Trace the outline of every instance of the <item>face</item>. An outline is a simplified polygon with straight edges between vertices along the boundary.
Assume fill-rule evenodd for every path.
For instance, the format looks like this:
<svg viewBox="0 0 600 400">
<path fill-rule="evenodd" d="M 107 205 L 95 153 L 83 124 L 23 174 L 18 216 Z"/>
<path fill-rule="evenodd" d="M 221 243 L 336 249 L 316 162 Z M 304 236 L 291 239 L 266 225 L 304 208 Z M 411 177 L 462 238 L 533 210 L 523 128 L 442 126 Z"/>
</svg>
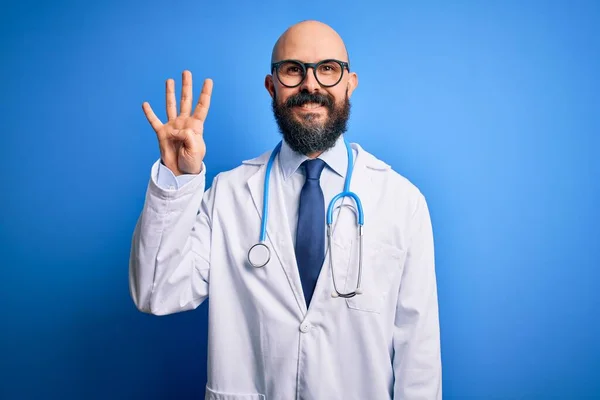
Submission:
<svg viewBox="0 0 600 400">
<path fill-rule="evenodd" d="M 307 68 L 304 79 L 300 85 L 290 88 L 283 83 L 290 85 L 290 81 L 284 77 L 284 73 L 299 74 L 299 69 L 280 69 L 279 77 L 275 70 L 265 78 L 265 85 L 271 96 L 274 115 L 284 139 L 292 149 L 307 156 L 314 157 L 333 146 L 341 134 L 345 132 L 350 111 L 350 97 L 357 84 L 356 74 L 343 68 L 341 80 L 334 86 L 326 87 L 321 84 L 329 85 L 324 76 L 331 69 L 325 65 L 317 69 L 319 80 L 316 79 L 313 68 Z M 274 61 L 293 59 L 306 63 L 315 63 L 327 59 L 334 59 L 347 62 L 346 50 L 338 36 L 332 31 L 318 26 L 287 32 L 282 36 L 274 53 Z"/>
</svg>

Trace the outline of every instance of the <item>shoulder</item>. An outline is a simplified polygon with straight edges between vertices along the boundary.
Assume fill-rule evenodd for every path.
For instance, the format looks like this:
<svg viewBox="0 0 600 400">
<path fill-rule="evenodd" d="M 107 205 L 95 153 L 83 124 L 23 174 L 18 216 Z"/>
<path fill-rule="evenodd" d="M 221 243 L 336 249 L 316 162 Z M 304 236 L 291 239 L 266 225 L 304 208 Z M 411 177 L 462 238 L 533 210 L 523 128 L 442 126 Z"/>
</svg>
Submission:
<svg viewBox="0 0 600 400">
<path fill-rule="evenodd" d="M 271 149 L 253 158 L 242 161 L 239 165 L 231 169 L 219 172 L 214 178 L 213 185 L 214 185 L 218 182 L 220 186 L 239 187 L 246 182 L 264 165 L 266 165 L 273 150 Z"/>
<path fill-rule="evenodd" d="M 389 164 L 385 161 L 377 157 L 365 149 L 360 145 L 356 143 L 352 143 L 352 147 L 357 150 L 358 157 L 363 157 L 364 164 L 369 171 L 372 180 L 379 184 L 380 189 L 397 196 L 414 200 L 416 200 L 423 196 L 419 188 L 406 177 L 396 170 Z"/>
</svg>

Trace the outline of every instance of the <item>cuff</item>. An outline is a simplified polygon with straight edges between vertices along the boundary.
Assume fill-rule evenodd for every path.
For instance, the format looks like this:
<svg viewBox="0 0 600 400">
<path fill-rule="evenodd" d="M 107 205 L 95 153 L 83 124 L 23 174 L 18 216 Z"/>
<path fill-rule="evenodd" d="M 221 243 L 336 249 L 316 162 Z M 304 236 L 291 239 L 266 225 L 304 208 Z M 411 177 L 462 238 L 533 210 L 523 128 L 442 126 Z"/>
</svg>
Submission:
<svg viewBox="0 0 600 400">
<path fill-rule="evenodd" d="M 195 178 L 205 173 L 205 166 L 203 162 L 202 167 L 200 174 L 186 174 L 175 176 L 173 172 L 161 162 L 160 159 L 155 162 L 153 178 L 157 186 L 165 190 L 176 190 L 180 189 Z"/>
</svg>

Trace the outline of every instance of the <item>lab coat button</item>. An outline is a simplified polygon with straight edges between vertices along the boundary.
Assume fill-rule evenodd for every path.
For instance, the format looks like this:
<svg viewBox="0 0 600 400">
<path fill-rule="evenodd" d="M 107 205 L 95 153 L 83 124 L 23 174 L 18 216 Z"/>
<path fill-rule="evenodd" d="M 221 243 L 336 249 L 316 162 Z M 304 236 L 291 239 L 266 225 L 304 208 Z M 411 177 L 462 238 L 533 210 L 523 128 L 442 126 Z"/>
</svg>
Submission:
<svg viewBox="0 0 600 400">
<path fill-rule="evenodd" d="M 303 322 L 300 327 L 301 332 L 306 333 L 311 329 L 311 325 L 307 322 Z"/>
</svg>

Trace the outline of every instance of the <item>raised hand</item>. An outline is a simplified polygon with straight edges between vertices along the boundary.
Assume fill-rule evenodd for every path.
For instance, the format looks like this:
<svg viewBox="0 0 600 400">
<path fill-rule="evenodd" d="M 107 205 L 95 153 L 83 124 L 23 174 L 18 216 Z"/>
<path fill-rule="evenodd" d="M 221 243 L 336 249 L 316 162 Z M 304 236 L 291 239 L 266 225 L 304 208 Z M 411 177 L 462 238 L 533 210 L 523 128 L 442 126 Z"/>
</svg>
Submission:
<svg viewBox="0 0 600 400">
<path fill-rule="evenodd" d="M 208 114 L 213 84 L 212 79 L 206 79 L 193 114 L 190 115 L 192 108 L 192 73 L 186 70 L 182 74 L 182 84 L 180 108 L 180 112 L 178 116 L 175 95 L 175 85 L 173 79 L 167 79 L 166 84 L 166 101 L 167 123 L 163 124 L 153 111 L 148 102 L 144 102 L 142 107 L 147 119 L 156 133 L 158 139 L 162 162 L 167 167 L 177 176 L 183 174 L 197 174 L 201 172 L 202 162 L 206 152 L 206 146 L 203 138 L 204 122 Z"/>
</svg>

